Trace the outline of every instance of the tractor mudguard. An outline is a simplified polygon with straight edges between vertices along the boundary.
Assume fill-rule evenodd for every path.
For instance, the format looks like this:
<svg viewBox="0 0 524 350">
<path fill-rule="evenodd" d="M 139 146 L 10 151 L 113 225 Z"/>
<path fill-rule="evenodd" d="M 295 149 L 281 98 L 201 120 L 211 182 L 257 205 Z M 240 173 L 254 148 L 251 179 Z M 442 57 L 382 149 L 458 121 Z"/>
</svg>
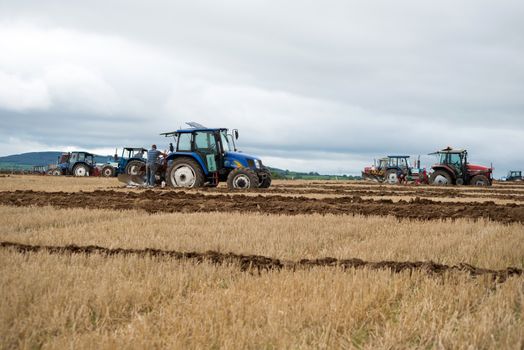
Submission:
<svg viewBox="0 0 524 350">
<path fill-rule="evenodd" d="M 450 166 L 444 165 L 437 165 L 439 166 L 434 166 L 432 167 L 433 171 L 441 170 L 446 172 L 450 175 L 452 180 L 455 181 L 456 181 L 456 171 L 452 168 Z"/>
<path fill-rule="evenodd" d="M 165 159 L 169 162 L 181 157 L 188 157 L 193 159 L 198 162 L 204 172 L 205 176 L 209 175 L 209 172 L 203 161 L 199 155 L 195 153 L 191 152 L 175 152 L 177 153 L 172 153 L 168 155 L 169 156 Z"/>
</svg>

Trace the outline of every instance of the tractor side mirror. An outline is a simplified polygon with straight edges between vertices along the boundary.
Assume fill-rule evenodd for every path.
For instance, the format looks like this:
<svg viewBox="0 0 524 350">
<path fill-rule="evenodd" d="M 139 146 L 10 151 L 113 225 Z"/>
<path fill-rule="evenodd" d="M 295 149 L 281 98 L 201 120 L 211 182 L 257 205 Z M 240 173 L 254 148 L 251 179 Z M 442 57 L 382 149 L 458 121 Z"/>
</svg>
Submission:
<svg viewBox="0 0 524 350">
<path fill-rule="evenodd" d="M 234 130 L 235 139 L 238 140 L 239 136 L 239 133 L 237 129 Z"/>
</svg>

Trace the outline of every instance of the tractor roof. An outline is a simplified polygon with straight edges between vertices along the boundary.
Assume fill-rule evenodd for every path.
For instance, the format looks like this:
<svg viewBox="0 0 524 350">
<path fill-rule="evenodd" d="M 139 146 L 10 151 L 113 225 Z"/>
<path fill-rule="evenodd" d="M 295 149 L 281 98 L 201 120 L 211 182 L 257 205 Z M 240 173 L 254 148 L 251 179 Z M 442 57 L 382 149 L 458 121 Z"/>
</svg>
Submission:
<svg viewBox="0 0 524 350">
<path fill-rule="evenodd" d="M 448 146 L 447 148 L 431 153 L 428 155 L 432 155 L 445 153 L 456 154 L 468 152 L 464 149 L 454 149 Z"/>
<path fill-rule="evenodd" d="M 93 156 L 95 155 L 89 152 L 83 151 L 74 151 L 72 152 L 70 153 L 72 154 L 74 153 L 81 154 L 81 153 L 89 156 Z"/>
<path fill-rule="evenodd" d="M 388 155 L 388 158 L 410 158 L 410 156 L 400 155 Z"/>
<path fill-rule="evenodd" d="M 190 128 L 186 129 L 180 129 L 175 131 L 163 133 L 159 134 L 166 136 L 166 137 L 175 135 L 180 133 L 184 133 L 201 132 L 210 132 L 227 130 L 227 128 Z"/>
<path fill-rule="evenodd" d="M 133 151 L 137 150 L 145 152 L 147 152 L 147 149 L 146 149 L 142 147 L 124 147 L 124 150 L 129 150 Z"/>
</svg>

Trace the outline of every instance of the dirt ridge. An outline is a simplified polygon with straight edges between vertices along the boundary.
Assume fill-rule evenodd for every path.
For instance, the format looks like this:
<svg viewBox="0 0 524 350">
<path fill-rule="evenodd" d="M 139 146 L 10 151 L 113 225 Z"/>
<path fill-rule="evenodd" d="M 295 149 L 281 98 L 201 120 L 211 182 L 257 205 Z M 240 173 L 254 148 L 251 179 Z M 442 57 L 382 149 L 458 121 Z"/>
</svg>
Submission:
<svg viewBox="0 0 524 350">
<path fill-rule="evenodd" d="M 290 270 L 305 269 L 317 267 L 338 267 L 344 269 L 353 269 L 364 268 L 374 270 L 389 270 L 394 273 L 419 270 L 431 274 L 441 275 L 453 271 L 464 272 L 473 277 L 488 275 L 498 282 L 503 282 L 511 276 L 519 276 L 523 275 L 523 270 L 515 267 L 510 267 L 500 270 L 480 268 L 466 263 L 460 263 L 456 265 L 448 265 L 436 263 L 432 261 L 417 261 L 413 262 L 407 261 L 402 262 L 396 261 L 380 261 L 376 262 L 366 261 L 357 258 L 345 259 L 339 259 L 328 257 L 317 259 L 303 259 L 296 261 L 284 260 L 258 255 L 247 255 L 231 253 L 222 253 L 214 251 L 198 252 L 183 252 L 172 250 L 165 250 L 149 248 L 141 249 L 109 248 L 93 245 L 84 246 L 72 245 L 59 246 L 31 245 L 13 242 L 1 241 L 0 248 L 10 249 L 20 253 L 27 253 L 46 252 L 50 254 L 82 254 L 86 255 L 97 254 L 105 256 L 127 256 L 132 255 L 171 258 L 177 260 L 191 260 L 197 262 L 208 262 L 218 265 L 237 264 L 242 271 L 263 270 L 281 270 L 286 269 Z"/>
<path fill-rule="evenodd" d="M 91 192 L 40 192 L 28 190 L 24 191 L 0 191 L 0 205 L 23 206 L 51 206 L 61 208 L 78 208 L 128 210 L 132 209 L 143 210 L 149 213 L 172 212 L 190 213 L 195 212 L 243 212 L 290 215 L 307 214 L 318 214 L 380 216 L 390 215 L 399 218 L 422 220 L 435 220 L 465 218 L 475 219 L 484 218 L 503 223 L 524 223 L 524 206 L 515 204 L 496 204 L 491 201 L 481 202 L 440 202 L 418 197 L 408 201 L 402 200 L 395 202 L 390 199 L 366 199 L 356 196 L 349 196 L 334 198 L 319 198 L 295 197 L 276 195 L 269 196 L 236 194 L 208 194 L 188 192 L 179 190 L 167 191 L 159 191 L 147 190 L 140 192 L 104 191 L 98 190 Z"/>
</svg>

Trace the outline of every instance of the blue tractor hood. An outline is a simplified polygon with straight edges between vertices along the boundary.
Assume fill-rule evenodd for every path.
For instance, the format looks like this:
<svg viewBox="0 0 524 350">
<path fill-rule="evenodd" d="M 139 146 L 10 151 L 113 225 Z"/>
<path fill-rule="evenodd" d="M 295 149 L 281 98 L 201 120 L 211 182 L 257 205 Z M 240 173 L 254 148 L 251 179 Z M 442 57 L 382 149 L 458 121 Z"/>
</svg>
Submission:
<svg viewBox="0 0 524 350">
<path fill-rule="evenodd" d="M 258 167 L 261 165 L 261 161 L 258 157 L 240 152 L 225 152 L 224 163 L 225 167 L 233 168 L 242 167 Z"/>
</svg>

